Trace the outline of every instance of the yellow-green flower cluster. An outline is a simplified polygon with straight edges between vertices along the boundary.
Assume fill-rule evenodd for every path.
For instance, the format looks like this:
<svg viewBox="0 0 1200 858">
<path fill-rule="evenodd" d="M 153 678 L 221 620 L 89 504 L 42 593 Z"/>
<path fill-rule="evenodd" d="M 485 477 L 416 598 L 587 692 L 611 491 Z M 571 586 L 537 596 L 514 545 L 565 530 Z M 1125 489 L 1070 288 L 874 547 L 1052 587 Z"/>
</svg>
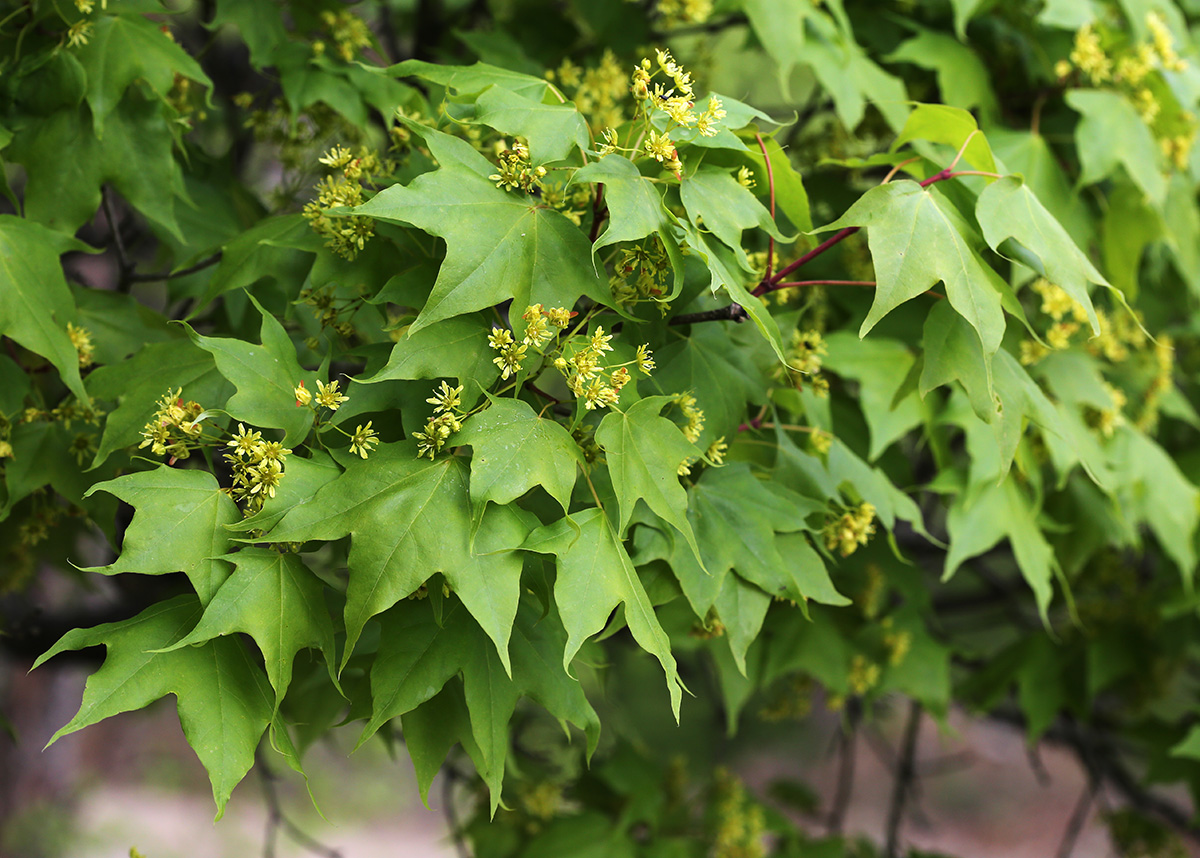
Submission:
<svg viewBox="0 0 1200 858">
<path fill-rule="evenodd" d="M 528 149 L 523 143 L 515 142 L 512 146 L 502 148 L 498 154 L 498 164 L 500 172 L 489 176 L 490 180 L 496 183 L 497 187 L 508 190 L 520 190 L 526 193 L 532 193 L 540 187 L 547 170 L 542 166 L 534 167 L 531 163 Z"/>
<path fill-rule="evenodd" d="M 785 353 L 786 365 L 779 367 L 775 370 L 776 377 L 789 380 L 797 389 L 803 389 L 806 382 L 817 396 L 823 397 L 828 395 L 829 387 L 828 381 L 821 373 L 824 358 L 828 352 L 828 347 L 820 331 L 813 329 L 802 331 L 798 329 L 793 329 L 788 349 Z"/>
<path fill-rule="evenodd" d="M 233 481 L 230 493 L 235 500 L 245 504 L 244 511 L 247 516 L 259 512 L 267 498 L 274 498 L 284 475 L 286 456 L 293 452 L 276 441 L 265 441 L 258 430 L 248 430 L 239 422 L 238 430 L 226 444 L 232 450 L 223 456 L 231 468 Z"/>
<path fill-rule="evenodd" d="M 675 402 L 679 407 L 685 419 L 685 424 L 681 429 L 688 441 L 695 443 L 699 441 L 705 422 L 705 416 L 703 411 L 697 407 L 697 401 L 694 396 L 689 393 L 684 393 L 676 397 Z"/>
<path fill-rule="evenodd" d="M 886 617 L 881 622 L 881 626 L 884 630 L 883 641 L 885 647 L 888 651 L 888 663 L 892 666 L 898 666 L 905 658 L 911 649 L 912 639 L 911 633 L 906 630 L 895 630 L 892 617 Z"/>
<path fill-rule="evenodd" d="M 1101 44 L 1100 37 L 1090 22 L 1076 32 L 1069 64 L 1060 61 L 1056 69 L 1063 78 L 1070 73 L 1071 64 L 1080 69 L 1090 80 L 1093 85 L 1110 80 L 1112 76 L 1112 63 Z"/>
<path fill-rule="evenodd" d="M 611 334 L 605 334 L 602 326 L 598 326 L 583 347 L 574 347 L 568 357 L 565 353 L 555 360 L 554 365 L 564 376 L 568 387 L 577 398 L 583 399 L 586 410 L 593 410 L 614 405 L 619 401 L 620 389 L 631 380 L 626 365 L 606 367 L 603 363 L 605 353 L 612 351 Z"/>
<path fill-rule="evenodd" d="M 378 434 L 372 427 L 372 420 L 364 425 L 359 424 L 351 437 L 349 449 L 351 453 L 366 459 L 375 446 L 379 443 Z"/>
<path fill-rule="evenodd" d="M 493 359 L 493 363 L 500 368 L 502 381 L 522 370 L 522 362 L 529 346 L 525 343 L 517 343 L 512 334 L 507 328 L 494 328 L 489 335 L 489 346 L 500 354 Z"/>
<path fill-rule="evenodd" d="M 566 59 L 557 69 L 546 73 L 547 80 L 556 81 L 572 99 L 580 112 L 586 117 L 594 133 L 600 133 L 602 128 L 619 126 L 625 121 L 623 102 L 628 92 L 626 73 L 612 50 L 606 50 L 596 66 L 585 70 Z"/>
<path fill-rule="evenodd" d="M 335 51 L 342 60 L 349 62 L 354 59 L 358 51 L 371 46 L 371 34 L 366 22 L 345 8 L 337 11 L 324 10 L 320 16 L 322 27 L 334 44 Z M 323 53 L 325 48 L 324 42 L 318 41 L 313 44 L 313 51 L 319 55 Z"/>
<path fill-rule="evenodd" d="M 610 287 L 617 303 L 623 306 L 629 306 L 648 299 L 657 299 L 667 292 L 667 279 L 672 272 L 669 256 L 660 239 L 655 235 L 646 246 L 640 245 L 623 248 L 614 268 L 615 273 L 610 279 Z"/>
<path fill-rule="evenodd" d="M 676 26 L 705 23 L 713 12 L 712 0 L 660 0 L 657 4 L 657 10 L 667 26 Z"/>
<path fill-rule="evenodd" d="M 849 556 L 860 546 L 866 545 L 875 532 L 875 507 L 868 502 L 863 502 L 853 509 L 829 521 L 823 530 L 825 545 L 830 551 L 837 550 L 844 557 Z"/>
<path fill-rule="evenodd" d="M 858 653 L 853 657 L 847 679 L 848 685 L 851 693 L 860 696 L 866 693 L 878 683 L 881 675 L 880 665 L 869 660 L 865 655 Z"/>
<path fill-rule="evenodd" d="M 442 450 L 450 436 L 461 429 L 461 421 L 465 416 L 459 410 L 461 395 L 463 390 L 463 386 L 451 387 L 447 382 L 442 381 L 439 388 L 426 401 L 435 406 L 433 415 L 426 423 L 422 431 L 413 433 L 413 437 L 418 443 L 418 457 L 427 456 L 432 459 Z"/>
<path fill-rule="evenodd" d="M 305 388 L 303 381 L 299 382 L 293 392 L 295 396 L 297 407 L 324 407 L 331 411 L 337 411 L 343 403 L 349 401 L 349 397 L 342 393 L 339 386 L 339 382 L 335 380 L 327 384 L 318 380 L 316 394 Z"/>
<path fill-rule="evenodd" d="M 79 366 L 81 369 L 90 366 L 94 361 L 94 344 L 89 331 L 83 327 L 67 323 L 67 334 L 77 353 Z"/>
<path fill-rule="evenodd" d="M 809 676 L 802 674 L 795 674 L 787 679 L 771 698 L 758 712 L 759 717 L 768 722 L 777 722 L 789 720 L 801 720 L 809 716 L 812 710 L 812 696 L 814 684 Z"/>
<path fill-rule="evenodd" d="M 705 422 L 704 411 L 697 407 L 697 399 L 689 393 L 682 393 L 675 398 L 674 404 L 678 406 L 685 422 L 680 428 L 687 440 L 694 444 L 698 442 L 702 434 Z M 682 477 L 690 475 L 692 464 L 696 461 L 695 457 L 688 457 L 681 462 L 677 469 L 677 474 Z M 724 451 L 719 451 L 722 455 Z"/>
<path fill-rule="evenodd" d="M 741 781 L 726 769 L 720 767 L 715 773 L 715 791 L 713 805 L 714 828 L 712 845 L 708 853 L 713 858 L 762 858 L 767 854 L 764 842 L 765 822 L 762 808 L 747 797 Z"/>
<path fill-rule="evenodd" d="M 364 247 L 367 240 L 374 235 L 374 222 L 372 218 L 356 215 L 348 217 L 328 217 L 325 211 L 338 206 L 350 207 L 359 205 L 364 201 L 363 184 L 372 182 L 375 176 L 383 172 L 390 172 L 394 165 L 380 160 L 375 154 L 361 146 L 355 154 L 339 143 L 317 160 L 331 170 L 340 171 L 340 175 L 325 176 L 317 185 L 317 199 L 306 204 L 302 212 L 314 230 L 327 239 L 326 247 L 352 261 Z"/>
<path fill-rule="evenodd" d="M 169 455 L 172 460 L 188 458 L 192 447 L 198 445 L 203 436 L 203 423 L 210 414 L 196 401 L 184 401 L 181 397 L 181 389 L 170 390 L 158 401 L 156 412 L 142 430 L 143 441 L 139 445 L 139 449 L 149 446 L 154 455 Z"/>
<path fill-rule="evenodd" d="M 1162 399 L 1173 384 L 1173 374 L 1175 359 L 1174 341 L 1169 335 L 1159 334 L 1152 354 L 1155 373 L 1150 382 L 1143 398 L 1142 411 L 1137 420 L 1137 427 L 1143 431 L 1150 431 L 1157 423 Z"/>
<path fill-rule="evenodd" d="M 1051 318 L 1052 322 L 1046 333 L 1045 344 L 1025 339 L 1020 345 L 1019 359 L 1023 365 L 1030 366 L 1040 361 L 1052 350 L 1062 350 L 1070 347 L 1071 339 L 1088 319 L 1085 308 L 1074 299 L 1062 288 L 1040 276 L 1030 284 L 1030 289 L 1041 297 L 1040 311 Z M 1103 316 L 1102 311 L 1097 311 L 1098 316 Z"/>
<path fill-rule="evenodd" d="M 1089 407 L 1088 412 L 1089 423 L 1100 432 L 1103 437 L 1108 438 L 1112 437 L 1116 428 L 1125 424 L 1123 410 L 1127 402 L 1127 397 L 1123 391 L 1104 381 L 1103 386 L 1108 394 L 1111 402 L 1109 407 L 1093 409 Z"/>
</svg>

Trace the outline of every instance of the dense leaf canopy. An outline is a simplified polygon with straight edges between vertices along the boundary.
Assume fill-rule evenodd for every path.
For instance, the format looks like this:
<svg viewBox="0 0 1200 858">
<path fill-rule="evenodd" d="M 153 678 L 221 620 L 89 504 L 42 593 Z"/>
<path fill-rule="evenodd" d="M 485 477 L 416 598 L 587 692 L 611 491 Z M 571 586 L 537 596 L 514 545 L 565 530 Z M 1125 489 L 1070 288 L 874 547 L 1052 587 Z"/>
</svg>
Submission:
<svg viewBox="0 0 1200 858">
<path fill-rule="evenodd" d="M 724 733 L 753 744 L 764 720 L 803 720 L 815 704 L 838 714 L 845 737 L 909 700 L 911 729 L 956 707 L 1070 744 L 1095 782 L 1111 785 L 1132 809 L 1108 820 L 1123 855 L 1196 835 L 1184 813 L 1145 784 L 1178 781 L 1200 796 L 1196 677 L 1200 290 L 1200 73 L 1195 0 L 657 0 L 653 2 L 226 0 L 195 4 L 127 0 L 0 0 L 0 467 L 1 588 L 22 592 L 50 563 L 86 587 L 96 574 L 150 582 L 124 589 L 121 618 L 38 643 L 40 664 L 65 651 L 104 647 L 78 713 L 54 738 L 174 694 L 185 736 L 210 774 L 218 814 L 257 758 L 303 771 L 308 745 L 339 726 L 407 744 L 423 796 L 449 756 L 455 787 L 480 799 L 455 833 L 482 855 L 866 855 L 876 848 L 789 821 L 718 766 Z M 884 854 L 899 855 L 913 770 L 911 741 L 902 750 Z"/>
</svg>

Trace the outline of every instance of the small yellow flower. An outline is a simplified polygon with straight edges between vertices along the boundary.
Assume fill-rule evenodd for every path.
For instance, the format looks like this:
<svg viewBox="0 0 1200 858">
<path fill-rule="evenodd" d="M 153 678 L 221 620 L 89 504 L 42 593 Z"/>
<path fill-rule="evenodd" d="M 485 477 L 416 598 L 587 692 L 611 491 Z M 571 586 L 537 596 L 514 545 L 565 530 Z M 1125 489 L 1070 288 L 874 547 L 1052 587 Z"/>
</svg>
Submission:
<svg viewBox="0 0 1200 858">
<path fill-rule="evenodd" d="M 460 405 L 460 397 L 463 391 L 463 386 L 451 387 L 443 380 L 439 388 L 435 391 L 434 396 L 426 399 L 427 403 L 435 405 L 435 414 L 443 412 L 451 412 Z"/>
<path fill-rule="evenodd" d="M 90 366 L 93 362 L 94 345 L 89 331 L 85 328 L 68 323 L 67 328 L 68 336 L 77 353 L 80 369 Z"/>
<path fill-rule="evenodd" d="M 655 363 L 652 357 L 652 353 L 648 348 L 646 344 L 638 346 L 635 357 L 635 361 L 639 370 L 645 375 L 649 375 L 656 367 Z"/>
<path fill-rule="evenodd" d="M 335 380 L 326 385 L 325 382 L 317 381 L 318 391 L 315 396 L 316 402 L 332 411 L 338 410 L 342 403 L 349 401 L 349 397 L 342 394 L 339 390 L 339 382 Z"/>
<path fill-rule="evenodd" d="M 613 350 L 613 347 L 609 344 L 613 335 L 605 335 L 602 326 L 598 326 L 595 332 L 592 336 L 590 346 L 597 354 Z"/>
<path fill-rule="evenodd" d="M 306 389 L 303 381 L 300 381 L 294 389 L 294 393 L 297 407 L 302 407 L 310 404 L 313 397 L 312 392 Z"/>
<path fill-rule="evenodd" d="M 238 431 L 226 445 L 234 449 L 234 454 L 239 457 L 250 458 L 254 456 L 262 442 L 260 431 L 247 431 L 244 425 L 239 422 Z"/>
<path fill-rule="evenodd" d="M 91 35 L 93 28 L 91 21 L 80 20 L 70 26 L 67 33 L 67 44 L 69 48 L 74 48 L 82 45 L 86 45 Z"/>
<path fill-rule="evenodd" d="M 371 420 L 365 426 L 359 425 L 351 439 L 350 452 L 366 459 L 378 441 L 377 433 L 371 427 Z"/>
<path fill-rule="evenodd" d="M 661 134 L 652 130 L 649 137 L 644 143 L 645 152 L 658 161 L 663 162 L 675 160 L 676 156 L 675 144 L 667 134 Z"/>
<path fill-rule="evenodd" d="M 283 468 L 279 461 L 270 458 L 257 467 L 250 470 L 249 475 L 251 482 L 250 495 L 263 494 L 271 498 L 276 497 L 276 491 L 281 481 L 283 474 Z"/>
</svg>

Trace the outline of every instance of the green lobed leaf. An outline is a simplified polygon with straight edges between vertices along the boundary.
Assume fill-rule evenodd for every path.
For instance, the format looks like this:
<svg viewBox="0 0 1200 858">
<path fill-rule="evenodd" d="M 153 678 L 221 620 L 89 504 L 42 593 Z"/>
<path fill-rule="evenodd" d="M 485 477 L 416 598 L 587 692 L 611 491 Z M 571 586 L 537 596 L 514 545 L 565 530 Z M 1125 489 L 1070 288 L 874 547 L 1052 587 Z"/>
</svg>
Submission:
<svg viewBox="0 0 1200 858">
<path fill-rule="evenodd" d="M 1094 184 L 1112 175 L 1119 165 L 1123 167 L 1136 184 L 1156 206 L 1162 203 L 1166 195 L 1167 185 L 1160 166 L 1161 154 L 1152 134 L 1131 102 L 1119 92 L 1073 89 L 1065 94 L 1066 103 L 1080 113 L 1082 118 L 1076 129 L 1075 138 L 1081 166 L 1080 185 Z"/>
<path fill-rule="evenodd" d="M 667 636 L 655 615 L 653 607 L 621 540 L 603 510 L 591 507 L 574 515 L 572 522 L 566 518 L 533 531 L 522 547 L 526 550 L 558 556 L 558 570 L 554 588 L 554 597 L 567 634 L 562 666 L 566 669 L 585 641 L 603 629 L 613 609 L 623 604 L 626 623 L 636 642 L 659 660 L 665 673 L 673 711 L 678 722 L 683 687 Z"/>
<path fill-rule="evenodd" d="M 573 173 L 571 183 L 592 182 L 603 186 L 604 201 L 608 211 L 608 225 L 592 245 L 593 266 L 599 250 L 621 241 L 635 241 L 655 234 L 666 249 L 671 260 L 674 278 L 671 293 L 661 300 L 672 300 L 683 287 L 683 256 L 674 229 L 678 222 L 674 215 L 666 208 L 662 195 L 652 180 L 643 176 L 638 168 L 626 157 L 613 153 L 584 165 Z"/>
<path fill-rule="evenodd" d="M 794 240 L 796 236 L 787 236 L 779 230 L 769 212 L 751 191 L 742 186 L 727 170 L 702 166 L 698 171 L 684 178 L 680 186 L 681 201 L 695 226 L 709 231 L 733 251 L 742 265 L 750 267 L 742 244 L 742 233 L 745 229 L 758 228 L 777 240 L 786 243 Z"/>
<path fill-rule="evenodd" d="M 493 399 L 490 407 L 466 421 L 462 429 L 455 437 L 455 443 L 472 446 L 470 493 L 473 504 L 493 503 L 503 505 L 511 503 L 536 486 L 541 486 L 567 511 L 579 469 L 586 466 L 582 452 L 568 431 L 557 422 L 540 417 L 531 406 L 519 399 Z"/>
<path fill-rule="evenodd" d="M 696 457 L 700 451 L 685 438 L 677 425 L 659 414 L 674 399 L 669 396 L 652 396 L 641 399 L 623 412 L 613 410 L 602 419 L 595 435 L 596 441 L 604 450 L 619 508 L 617 531 L 623 533 L 638 500 L 642 500 L 657 514 L 683 534 L 688 543 L 699 556 L 692 528 L 687 519 L 687 493 L 679 482 L 677 470 L 685 460 Z"/>
<path fill-rule="evenodd" d="M 303 440 L 312 425 L 314 414 L 312 409 L 298 406 L 294 391 L 299 382 L 305 381 L 309 390 L 316 390 L 313 375 L 303 370 L 298 361 L 294 344 L 280 322 L 250 297 L 262 316 L 261 333 L 262 345 L 257 345 L 232 338 L 208 337 L 197 333 L 189 326 L 184 326 L 194 344 L 212 354 L 219 372 L 236 386 L 238 392 L 226 402 L 225 408 L 235 420 L 244 421 L 258 427 L 284 429 L 283 445 L 291 446 Z"/>
<path fill-rule="evenodd" d="M 108 650 L 103 666 L 87 680 L 79 712 L 51 738 L 50 742 L 122 712 L 140 709 L 169 694 L 175 694 L 181 726 L 188 741 L 209 774 L 219 820 L 231 792 L 253 765 L 255 751 L 271 717 L 270 689 L 260 670 L 251 663 L 243 647 L 234 638 L 219 639 L 173 652 L 157 651 L 176 642 L 199 619 L 201 607 L 192 596 L 181 596 L 150 607 L 130 620 L 70 631 L 34 663 L 34 668 L 61 652 L 102 645 Z"/>
<path fill-rule="evenodd" d="M 950 549 L 945 562 L 943 580 L 949 580 L 965 561 L 988 550 L 1004 539 L 1008 538 L 1021 573 L 1033 592 L 1040 613 L 1044 621 L 1052 595 L 1052 578 L 1057 565 L 1057 560 L 1038 523 L 1036 510 L 1015 481 L 985 484 L 977 493 L 959 496 L 951 507 L 947 519 L 947 528 L 950 538 Z"/>
<path fill-rule="evenodd" d="M 493 362 L 494 353 L 488 345 L 488 336 L 494 327 L 486 316 L 477 312 L 441 321 L 405 335 L 393 347 L 386 365 L 369 378 L 356 377 L 354 382 L 368 384 L 397 379 L 430 379 L 454 377 L 465 387 L 485 391 L 499 377 L 500 369 Z"/>
<path fill-rule="evenodd" d="M 876 337 L 862 340 L 847 331 L 837 331 L 825 338 L 828 352 L 824 365 L 830 371 L 859 383 L 859 402 L 870 433 L 869 460 L 875 460 L 895 441 L 926 421 L 927 413 L 915 391 L 901 397 L 900 387 L 915 360 L 908 348 L 900 341 Z"/>
<path fill-rule="evenodd" d="M 274 278 L 302 280 L 311 266 L 312 260 L 306 255 L 320 251 L 322 243 L 302 214 L 289 214 L 265 218 L 239 234 L 221 248 L 221 260 L 194 312 L 198 312 L 215 298 L 229 291 L 245 288 L 264 278 Z"/>
<path fill-rule="evenodd" d="M 588 265 L 591 250 L 586 236 L 564 216 L 541 205 L 526 195 L 500 190 L 480 172 L 481 156 L 467 157 L 452 138 L 421 126 L 411 126 L 434 150 L 442 167 L 418 177 L 407 186 L 395 185 L 385 189 L 368 202 L 353 209 L 353 213 L 416 227 L 446 240 L 447 253 L 430 298 L 409 330 L 411 335 L 436 322 L 493 306 L 510 299 L 519 311 L 537 302 L 547 307 L 571 307 L 582 294 L 604 304 L 612 300 L 607 286 Z M 442 150 L 457 160 L 448 160 L 439 154 Z"/>
<path fill-rule="evenodd" d="M 75 320 L 76 306 L 63 274 L 59 256 L 69 250 L 85 250 L 86 246 L 71 238 L 51 231 L 38 224 L 13 215 L 0 215 L 0 335 L 7 336 L 25 348 L 47 359 L 59 372 L 65 385 L 83 402 L 89 401 L 79 371 L 78 354 L 67 333 L 66 324 Z"/>
<path fill-rule="evenodd" d="M 503 133 L 524 137 L 528 142 L 530 159 L 534 166 L 564 160 L 575 149 L 586 149 L 588 142 L 588 129 L 583 117 L 572 104 L 547 104 L 498 86 L 492 86 L 481 93 L 475 103 L 475 121 L 485 124 Z"/>
<path fill-rule="evenodd" d="M 414 592 L 434 574 L 440 572 L 493 641 L 505 670 L 509 670 L 508 641 L 520 593 L 521 555 L 514 551 L 529 531 L 511 508 L 491 506 L 474 535 L 474 551 L 466 466 L 458 459 L 448 458 L 432 462 L 417 458 L 414 444 L 380 445 L 367 460 L 353 460 L 341 476 L 320 488 L 312 502 L 289 510 L 264 539 L 274 542 L 333 540 L 352 536 L 345 612 L 346 642 L 341 668 L 345 667 L 368 620 Z"/>
<path fill-rule="evenodd" d="M 84 111 L 60 110 L 23 128 L 6 152 L 11 159 L 26 166 L 28 177 L 24 200 L 26 217 L 60 232 L 73 233 L 94 216 L 100 205 L 102 184 L 110 184 L 138 211 L 180 243 L 186 243 L 175 216 L 175 201 L 185 195 L 182 172 L 173 155 L 174 136 L 160 102 L 145 98 L 135 88 L 130 90 L 106 120 L 103 140 L 97 137 Z M 63 157 L 63 141 L 70 141 L 70 156 Z"/>
<path fill-rule="evenodd" d="M 1060 286 L 1085 309 L 1094 332 L 1099 333 L 1099 322 L 1089 295 L 1089 284 L 1110 286 L 1084 253 L 1077 247 L 1061 224 L 1047 210 L 1020 177 L 1008 176 L 989 185 L 979 196 L 976 208 L 976 216 L 988 245 L 998 252 L 1005 240 L 1014 239 L 1038 257 L 1042 265 L 1042 274 L 1053 283 Z"/>
<path fill-rule="evenodd" d="M 949 304 L 975 328 L 987 358 L 998 350 L 1005 326 L 1000 294 L 1003 285 L 994 271 L 978 256 L 966 234 L 960 216 L 935 188 L 923 188 L 914 181 L 902 180 L 872 188 L 834 223 L 822 228 L 822 232 L 853 226 L 866 227 L 878 283 L 872 307 L 860 329 L 860 337 L 866 335 L 878 321 L 902 303 L 911 300 L 940 282 L 944 283 Z"/>
<path fill-rule="evenodd" d="M 293 661 L 297 652 L 305 648 L 319 649 L 323 653 L 332 679 L 335 671 L 334 629 L 325 602 L 322 583 L 295 554 L 283 554 L 269 549 L 245 548 L 222 558 L 234 564 L 233 571 L 206 606 L 198 624 L 184 638 L 161 651 L 168 652 L 239 632 L 249 635 L 262 651 L 267 676 L 275 693 L 275 710 L 279 707 L 291 682 Z"/>
<path fill-rule="evenodd" d="M 176 75 L 191 79 L 211 89 L 212 83 L 199 64 L 157 23 L 139 15 L 111 15 L 97 17 L 86 42 L 78 48 L 78 59 L 86 72 L 87 86 L 86 96 L 97 138 L 103 137 L 106 120 L 116 108 L 127 88 L 136 80 L 145 80 L 160 98 L 165 98 L 175 83 Z"/>
<path fill-rule="evenodd" d="M 158 469 L 129 474 L 92 486 L 86 494 L 104 491 L 133 506 L 136 512 L 125 534 L 120 554 L 111 565 L 84 570 L 109 575 L 131 572 L 154 575 L 182 572 L 190 579 L 202 605 L 208 605 L 229 575 L 231 564 L 222 558 L 233 546 L 230 535 L 225 526 L 239 521 L 242 516 L 236 505 L 219 486 L 212 474 L 201 470 L 172 468 L 162 464 Z"/>
</svg>

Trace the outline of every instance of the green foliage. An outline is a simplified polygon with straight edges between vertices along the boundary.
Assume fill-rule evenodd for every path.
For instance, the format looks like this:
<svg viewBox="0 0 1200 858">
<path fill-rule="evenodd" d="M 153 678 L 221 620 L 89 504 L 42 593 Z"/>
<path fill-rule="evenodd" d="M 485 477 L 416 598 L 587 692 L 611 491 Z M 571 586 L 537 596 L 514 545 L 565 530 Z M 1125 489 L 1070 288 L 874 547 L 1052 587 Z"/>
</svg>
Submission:
<svg viewBox="0 0 1200 858">
<path fill-rule="evenodd" d="M 457 788 L 481 797 L 460 831 L 482 856 L 596 855 L 873 855 L 872 846 L 807 835 L 721 769 L 725 735 L 750 746 L 767 722 L 802 718 L 818 704 L 870 721 L 901 695 L 939 719 L 955 705 L 1020 723 L 1031 735 L 1103 736 L 1082 753 L 1091 772 L 1129 790 L 1135 779 L 1091 756 L 1112 747 L 1151 762 L 1147 776 L 1200 788 L 1193 684 L 1200 459 L 1196 454 L 1200 213 L 1194 4 L 880 0 L 469 4 L 489 28 L 426 34 L 428 3 L 220 2 L 181 10 L 147 2 L 8 2 L 0 2 L 0 154 L 6 166 L 0 235 L 0 525 L 8 536 L 1 587 L 25 590 L 42 562 L 75 575 L 155 575 L 157 604 L 124 605 L 132 619 L 70 630 L 36 664 L 67 650 L 106 648 L 77 714 L 54 738 L 174 693 L 184 734 L 209 772 L 218 814 L 259 753 L 301 770 L 306 746 L 345 722 L 366 742 L 402 734 L 424 795 L 449 756 Z M 1137 816 L 1112 815 L 1114 837 L 1169 853 L 1176 841 Z M 110 561 L 78 567 L 99 532 L 111 543 Z M 802 786 L 775 791 L 813 807 Z"/>
</svg>

